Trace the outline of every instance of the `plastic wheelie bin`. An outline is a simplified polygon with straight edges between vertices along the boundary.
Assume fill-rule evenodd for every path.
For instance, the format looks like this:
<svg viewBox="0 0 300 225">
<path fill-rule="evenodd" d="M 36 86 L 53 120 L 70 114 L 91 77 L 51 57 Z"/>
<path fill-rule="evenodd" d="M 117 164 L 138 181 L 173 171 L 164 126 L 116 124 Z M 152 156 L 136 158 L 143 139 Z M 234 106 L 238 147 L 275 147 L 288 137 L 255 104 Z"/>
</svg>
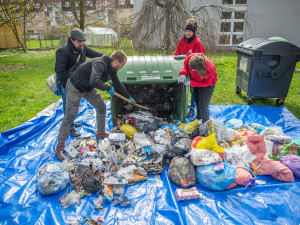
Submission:
<svg viewBox="0 0 300 225">
<path fill-rule="evenodd" d="M 253 97 L 266 98 L 277 98 L 276 103 L 277 106 L 283 105 L 288 92 L 297 61 L 300 61 L 300 48 L 282 38 L 276 37 L 278 38 L 271 38 L 267 39 L 261 38 L 256 38 L 245 41 L 241 43 L 236 47 L 236 51 L 238 58 L 237 62 L 236 81 L 236 93 L 240 93 L 243 89 L 247 94 L 247 102 L 250 106 Z"/>
<path fill-rule="evenodd" d="M 173 56 L 127 56 L 127 62 L 123 68 L 117 72 L 120 80 L 138 104 L 154 109 L 157 117 L 165 118 L 170 121 L 175 120 L 179 120 L 185 123 L 188 101 L 188 86 L 186 86 L 177 82 L 180 70 L 183 65 L 184 58 L 176 59 Z M 111 103 L 111 115 L 113 119 L 124 113 L 128 113 L 140 109 L 115 96 L 112 96 Z M 115 120 L 112 124 L 116 125 Z"/>
</svg>

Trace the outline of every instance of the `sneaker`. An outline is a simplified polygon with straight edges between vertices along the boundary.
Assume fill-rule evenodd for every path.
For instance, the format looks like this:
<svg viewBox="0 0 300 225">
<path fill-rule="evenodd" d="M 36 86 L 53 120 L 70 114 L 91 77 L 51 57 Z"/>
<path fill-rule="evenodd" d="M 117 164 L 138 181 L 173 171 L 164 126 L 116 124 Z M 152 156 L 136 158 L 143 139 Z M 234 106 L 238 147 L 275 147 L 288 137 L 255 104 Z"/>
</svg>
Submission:
<svg viewBox="0 0 300 225">
<path fill-rule="evenodd" d="M 71 128 L 70 131 L 70 135 L 73 137 L 77 137 L 81 134 L 74 128 Z"/>
<path fill-rule="evenodd" d="M 64 149 L 64 147 L 57 147 L 55 153 L 58 159 L 58 160 L 63 161 L 64 159 L 64 158 L 61 154 L 61 153 Z"/>
<path fill-rule="evenodd" d="M 107 132 L 103 131 L 102 133 L 98 133 L 96 136 L 96 141 L 99 142 L 99 140 L 103 140 L 104 138 L 108 138 L 109 134 Z"/>
<path fill-rule="evenodd" d="M 194 116 L 195 112 L 195 109 L 191 107 L 188 112 L 187 114 L 187 118 Z"/>
<path fill-rule="evenodd" d="M 81 126 L 81 123 L 74 123 L 74 124 L 76 128 Z"/>
</svg>

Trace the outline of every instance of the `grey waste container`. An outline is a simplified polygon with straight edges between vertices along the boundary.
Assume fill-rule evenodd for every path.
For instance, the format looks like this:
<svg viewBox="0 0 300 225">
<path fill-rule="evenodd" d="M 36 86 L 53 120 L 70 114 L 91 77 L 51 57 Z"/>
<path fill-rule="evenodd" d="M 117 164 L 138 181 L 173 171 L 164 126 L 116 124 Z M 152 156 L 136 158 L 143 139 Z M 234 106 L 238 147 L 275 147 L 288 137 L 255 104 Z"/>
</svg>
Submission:
<svg viewBox="0 0 300 225">
<path fill-rule="evenodd" d="M 287 96 L 290 85 L 297 61 L 300 61 L 300 48 L 293 44 L 279 39 L 275 40 L 275 38 L 266 39 L 262 38 L 255 38 L 242 42 L 237 46 L 236 51 L 238 58 L 237 62 L 236 81 L 236 93 L 240 93 L 243 89 L 247 94 L 247 103 L 252 105 L 252 97 L 267 98 L 278 98 L 275 104 L 279 106 L 284 104 L 284 101 Z"/>
</svg>

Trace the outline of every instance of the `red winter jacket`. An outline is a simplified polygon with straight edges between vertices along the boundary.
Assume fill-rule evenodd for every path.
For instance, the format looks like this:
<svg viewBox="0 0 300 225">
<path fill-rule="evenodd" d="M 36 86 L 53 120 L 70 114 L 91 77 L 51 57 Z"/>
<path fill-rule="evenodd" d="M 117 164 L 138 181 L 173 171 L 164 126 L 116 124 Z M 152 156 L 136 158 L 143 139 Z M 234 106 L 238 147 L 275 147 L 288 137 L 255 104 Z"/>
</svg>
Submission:
<svg viewBox="0 0 300 225">
<path fill-rule="evenodd" d="M 190 55 L 185 58 L 184 63 L 184 65 L 180 71 L 180 75 L 186 75 L 190 74 L 191 78 L 191 79 L 190 83 L 191 87 L 202 87 L 213 86 L 217 81 L 217 74 L 215 65 L 206 57 L 205 58 L 206 62 L 205 64 L 207 69 L 206 71 L 206 75 L 205 79 L 202 79 L 198 73 L 194 71 L 191 70 L 189 66 L 189 61 L 192 56 L 198 54 L 196 53 Z"/>
<path fill-rule="evenodd" d="M 182 37 L 179 41 L 176 50 L 173 54 L 174 55 L 186 55 L 188 56 L 193 53 L 201 53 L 205 54 L 205 49 L 202 43 L 197 35 L 196 34 L 196 38 L 192 41 L 189 43 Z"/>
</svg>

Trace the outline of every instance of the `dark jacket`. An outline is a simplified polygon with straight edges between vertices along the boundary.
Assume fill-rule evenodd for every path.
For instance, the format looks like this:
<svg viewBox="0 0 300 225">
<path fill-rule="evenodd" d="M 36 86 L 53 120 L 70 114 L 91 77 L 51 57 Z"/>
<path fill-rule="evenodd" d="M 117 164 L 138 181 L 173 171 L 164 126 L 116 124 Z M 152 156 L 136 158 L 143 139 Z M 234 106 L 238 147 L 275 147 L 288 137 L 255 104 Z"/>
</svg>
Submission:
<svg viewBox="0 0 300 225">
<path fill-rule="evenodd" d="M 102 56 L 103 54 L 99 52 L 93 50 L 86 46 L 85 46 L 83 50 L 79 50 L 75 48 L 75 47 L 69 38 L 67 43 L 66 43 L 59 48 L 56 52 L 56 56 L 55 71 L 57 76 L 58 82 L 62 84 L 65 87 L 67 80 L 69 77 L 70 68 L 72 68 L 73 64 L 74 66 L 80 53 L 80 61 L 79 59 L 80 64 L 84 63 L 86 61 L 86 57 L 93 58 Z M 73 71 L 75 70 L 74 68 Z"/>
<path fill-rule="evenodd" d="M 117 71 L 111 67 L 111 60 L 110 56 L 104 55 L 102 57 L 98 57 L 87 61 L 78 67 L 76 71 L 70 76 L 70 81 L 76 89 L 77 89 L 81 92 L 88 92 L 95 88 L 103 91 L 107 91 L 111 89 L 111 86 L 104 84 L 108 81 L 111 80 L 117 92 L 127 98 L 131 97 L 124 86 L 120 81 L 117 75 Z"/>
</svg>

